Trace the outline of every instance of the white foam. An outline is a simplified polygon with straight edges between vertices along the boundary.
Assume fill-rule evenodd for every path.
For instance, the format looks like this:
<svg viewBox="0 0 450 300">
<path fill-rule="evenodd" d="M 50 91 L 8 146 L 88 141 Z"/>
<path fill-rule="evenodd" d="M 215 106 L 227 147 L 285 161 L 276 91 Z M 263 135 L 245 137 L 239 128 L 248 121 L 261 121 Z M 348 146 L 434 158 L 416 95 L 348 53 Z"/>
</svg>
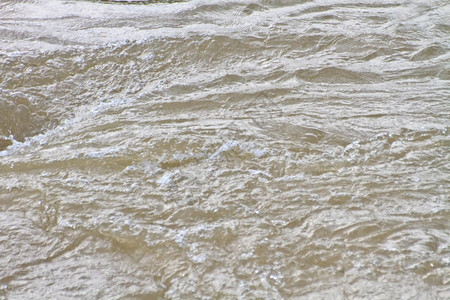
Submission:
<svg viewBox="0 0 450 300">
<path fill-rule="evenodd" d="M 218 157 L 221 153 L 229 150 L 239 145 L 240 144 L 236 141 L 232 140 L 230 141 L 228 141 L 221 146 L 216 152 L 209 157 L 209 159 L 213 159 Z"/>
<path fill-rule="evenodd" d="M 259 158 L 267 154 L 268 153 L 268 149 L 259 148 L 254 145 L 254 143 L 242 143 L 234 140 L 230 140 L 226 142 L 216 151 L 216 152 L 211 155 L 210 155 L 209 159 L 214 159 L 221 155 L 224 152 L 226 152 L 234 148 L 238 148 L 241 150 L 246 151 L 252 154 L 256 157 Z"/>
<path fill-rule="evenodd" d="M 175 172 L 167 172 L 156 182 L 161 186 L 165 186 L 171 184 L 173 180 L 172 181 L 172 177 L 177 173 Z"/>
<path fill-rule="evenodd" d="M 109 156 L 113 156 L 118 153 L 124 150 L 120 147 L 110 147 L 108 148 L 104 148 L 98 151 L 92 151 L 85 153 L 84 152 L 84 157 L 89 158 L 101 159 L 106 157 Z"/>
<path fill-rule="evenodd" d="M 249 170 L 249 172 L 251 175 L 262 176 L 269 178 L 273 178 L 273 176 L 267 172 L 266 171 L 258 170 Z"/>
</svg>

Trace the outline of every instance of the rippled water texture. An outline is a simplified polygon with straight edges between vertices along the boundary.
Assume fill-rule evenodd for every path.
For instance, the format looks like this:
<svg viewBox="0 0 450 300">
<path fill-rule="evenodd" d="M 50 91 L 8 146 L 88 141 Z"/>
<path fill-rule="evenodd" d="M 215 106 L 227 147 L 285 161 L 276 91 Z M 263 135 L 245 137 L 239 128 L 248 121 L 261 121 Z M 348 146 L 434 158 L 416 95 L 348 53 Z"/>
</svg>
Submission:
<svg viewBox="0 0 450 300">
<path fill-rule="evenodd" d="M 450 254 L 449 155 L 450 2 L 431 0 L 317 1 L 271 0 L 121 1 L 4 0 L 0 2 L 0 299 L 258 299 L 450 299 Z"/>
</svg>

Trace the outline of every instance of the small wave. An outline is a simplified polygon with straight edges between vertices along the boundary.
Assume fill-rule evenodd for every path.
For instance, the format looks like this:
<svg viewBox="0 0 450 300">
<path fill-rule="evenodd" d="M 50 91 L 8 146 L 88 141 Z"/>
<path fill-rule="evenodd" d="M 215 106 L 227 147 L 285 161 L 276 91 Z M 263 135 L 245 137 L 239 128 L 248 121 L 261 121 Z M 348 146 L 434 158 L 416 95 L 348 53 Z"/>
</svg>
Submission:
<svg viewBox="0 0 450 300">
<path fill-rule="evenodd" d="M 327 67 L 318 70 L 308 69 L 301 69 L 296 72 L 296 77 L 299 79 L 310 82 L 322 83 L 335 84 L 357 84 L 372 83 L 378 80 L 378 76 L 372 73 L 366 72 L 358 72 L 336 67 Z"/>
</svg>

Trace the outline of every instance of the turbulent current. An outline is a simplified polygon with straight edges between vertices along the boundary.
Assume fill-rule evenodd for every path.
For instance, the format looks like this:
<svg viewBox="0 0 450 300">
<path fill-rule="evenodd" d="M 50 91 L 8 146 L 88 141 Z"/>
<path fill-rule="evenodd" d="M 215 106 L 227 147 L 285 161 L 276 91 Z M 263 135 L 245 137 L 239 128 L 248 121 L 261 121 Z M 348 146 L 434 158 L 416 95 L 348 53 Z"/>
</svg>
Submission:
<svg viewBox="0 0 450 300">
<path fill-rule="evenodd" d="M 0 299 L 450 299 L 450 84 L 450 2 L 443 0 L 255 0 L 120 1 L 4 0 L 0 2 Z"/>
</svg>

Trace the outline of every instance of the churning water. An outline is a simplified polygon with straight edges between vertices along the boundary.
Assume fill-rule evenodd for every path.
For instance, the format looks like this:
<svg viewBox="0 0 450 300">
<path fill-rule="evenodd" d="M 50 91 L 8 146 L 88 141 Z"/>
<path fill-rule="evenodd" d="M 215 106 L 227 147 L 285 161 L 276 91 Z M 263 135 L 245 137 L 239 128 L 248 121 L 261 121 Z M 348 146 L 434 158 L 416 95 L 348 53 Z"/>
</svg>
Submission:
<svg viewBox="0 0 450 300">
<path fill-rule="evenodd" d="M 450 3 L 445 0 L 249 0 L 118 1 L 1 0 L 0 13 L 0 299 L 198 299 L 347 299 L 358 298 L 381 299 L 450 299 L 450 204 L 449 200 L 450 148 L 449 132 L 450 118 Z"/>
</svg>

